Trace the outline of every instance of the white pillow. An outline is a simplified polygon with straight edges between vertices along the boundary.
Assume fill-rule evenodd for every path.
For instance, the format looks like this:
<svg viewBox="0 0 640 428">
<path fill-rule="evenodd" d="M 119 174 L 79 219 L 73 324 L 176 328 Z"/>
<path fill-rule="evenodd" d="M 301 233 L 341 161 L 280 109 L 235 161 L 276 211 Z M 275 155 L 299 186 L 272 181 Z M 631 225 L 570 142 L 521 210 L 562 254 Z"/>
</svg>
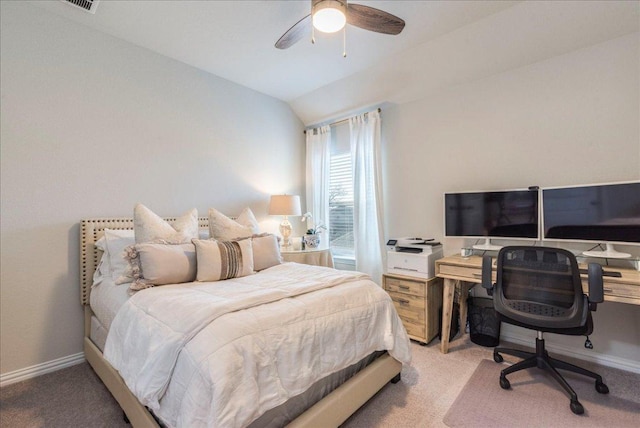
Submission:
<svg viewBox="0 0 640 428">
<path fill-rule="evenodd" d="M 136 264 L 131 262 L 131 254 L 135 253 L 134 244 L 162 241 L 167 244 L 174 244 L 189 243 L 191 239 L 198 238 L 199 232 L 197 210 L 193 209 L 177 218 L 173 225 L 163 219 L 142 204 L 137 204 L 134 208 L 134 232 L 135 240 L 120 250 L 119 258 L 125 264 L 121 270 L 119 265 L 117 276 L 113 265 L 115 284 L 122 284 L 131 283 L 134 279 Z M 128 259 L 125 260 L 125 252 L 128 252 Z M 110 258 L 112 264 L 114 261 L 114 257 Z"/>
<path fill-rule="evenodd" d="M 125 258 L 125 248 L 135 243 L 134 234 L 134 230 L 124 230 L 108 229 L 104 229 L 105 247 L 103 258 L 107 257 L 108 264 L 102 267 L 103 274 L 107 274 L 107 267 L 109 269 L 108 273 L 113 280 L 117 282 L 119 278 L 123 276 L 129 264 Z"/>
<path fill-rule="evenodd" d="M 224 241 L 228 241 L 240 238 L 250 237 L 255 234 L 259 234 L 259 225 L 253 213 L 249 208 L 245 208 L 235 221 L 213 208 L 209 208 L 209 222 L 210 238 Z"/>
<path fill-rule="evenodd" d="M 94 287 L 100 284 L 105 276 L 111 277 L 111 273 L 108 254 L 106 252 L 106 239 L 103 235 L 99 240 L 94 243 L 96 250 L 97 255 L 101 253 L 100 260 L 94 271 L 92 287 Z"/>
<path fill-rule="evenodd" d="M 260 235 L 254 235 L 252 238 L 252 245 L 254 265 L 254 270 L 259 271 L 283 263 L 280 251 L 280 247 L 276 236 L 272 234 L 264 234 Z"/>
<path fill-rule="evenodd" d="M 252 241 L 248 239 L 237 241 L 226 241 L 204 240 L 195 239 L 192 241 L 196 248 L 197 268 L 197 281 L 216 281 L 246 276 L 253 274 L 253 266 Z"/>
<path fill-rule="evenodd" d="M 134 220 L 135 242 L 140 243 L 149 242 L 159 240 L 165 240 L 172 243 L 181 243 L 190 242 L 190 240 L 199 236 L 198 217 L 197 210 L 193 209 L 182 215 L 172 224 L 166 221 L 142 204 L 137 204 L 134 208 Z"/>
</svg>

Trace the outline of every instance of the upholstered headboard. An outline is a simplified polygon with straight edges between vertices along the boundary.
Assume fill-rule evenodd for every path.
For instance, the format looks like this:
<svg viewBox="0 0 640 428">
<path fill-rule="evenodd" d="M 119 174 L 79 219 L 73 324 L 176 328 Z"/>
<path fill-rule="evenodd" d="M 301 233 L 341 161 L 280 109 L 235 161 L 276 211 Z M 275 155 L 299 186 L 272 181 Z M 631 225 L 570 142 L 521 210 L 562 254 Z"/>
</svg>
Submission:
<svg viewBox="0 0 640 428">
<path fill-rule="evenodd" d="M 102 251 L 96 248 L 95 244 L 104 234 L 104 229 L 129 230 L 133 230 L 133 218 L 107 218 L 105 219 L 89 219 L 81 221 L 80 249 L 81 261 L 80 259 L 81 303 L 84 305 L 88 305 L 95 270 L 102 255 Z M 200 228 L 208 228 L 209 221 L 207 216 L 198 218 Z M 169 223 L 173 223 L 177 219 L 173 218 L 165 218 Z"/>
</svg>

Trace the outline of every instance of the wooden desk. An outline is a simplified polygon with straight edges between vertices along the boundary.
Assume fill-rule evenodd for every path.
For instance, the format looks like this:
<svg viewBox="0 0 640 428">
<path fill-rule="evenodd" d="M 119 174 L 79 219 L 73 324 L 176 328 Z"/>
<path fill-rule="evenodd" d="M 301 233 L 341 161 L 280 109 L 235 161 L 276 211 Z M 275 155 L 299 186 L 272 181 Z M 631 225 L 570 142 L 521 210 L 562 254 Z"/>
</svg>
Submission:
<svg viewBox="0 0 640 428">
<path fill-rule="evenodd" d="M 442 322 L 442 330 L 441 353 L 447 353 L 449 346 L 449 338 L 455 291 L 457 286 L 460 292 L 460 306 L 461 328 L 463 334 L 467 315 L 467 305 L 466 301 L 469 289 L 475 285 L 481 283 L 482 257 L 478 256 L 463 257 L 458 254 L 440 259 L 435 262 L 436 277 L 444 278 Z M 640 274 L 637 270 L 610 266 L 603 269 L 621 272 L 621 277 L 604 276 L 604 300 L 609 301 L 640 305 Z M 582 275 L 582 282 L 583 290 L 588 293 L 587 275 Z M 495 281 L 495 264 L 491 280 Z M 587 267 L 581 264 L 581 268 Z"/>
</svg>

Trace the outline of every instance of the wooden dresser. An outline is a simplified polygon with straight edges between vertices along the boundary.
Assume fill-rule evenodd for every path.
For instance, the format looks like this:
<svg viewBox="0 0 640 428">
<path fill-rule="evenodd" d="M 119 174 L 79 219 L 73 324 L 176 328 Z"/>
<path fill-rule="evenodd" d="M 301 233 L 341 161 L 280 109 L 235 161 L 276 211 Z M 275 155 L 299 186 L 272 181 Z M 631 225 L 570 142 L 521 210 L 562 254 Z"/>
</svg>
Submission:
<svg viewBox="0 0 640 428">
<path fill-rule="evenodd" d="M 439 326 L 439 310 L 442 304 L 443 283 L 441 278 L 426 279 L 396 274 L 383 274 L 383 287 L 390 296 L 410 338 L 425 345 L 438 334 Z"/>
</svg>

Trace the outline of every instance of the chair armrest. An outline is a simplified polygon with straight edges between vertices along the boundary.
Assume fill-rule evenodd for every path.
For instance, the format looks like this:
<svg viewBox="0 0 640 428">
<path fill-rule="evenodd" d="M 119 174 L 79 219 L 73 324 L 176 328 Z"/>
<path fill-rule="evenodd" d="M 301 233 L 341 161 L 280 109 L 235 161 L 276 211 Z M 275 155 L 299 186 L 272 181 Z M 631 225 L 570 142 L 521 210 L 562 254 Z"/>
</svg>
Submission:
<svg viewBox="0 0 640 428">
<path fill-rule="evenodd" d="M 487 255 L 483 256 L 482 269 L 482 287 L 486 289 L 488 294 L 491 295 L 493 294 L 492 271 L 492 257 Z"/>
<path fill-rule="evenodd" d="M 588 268 L 588 278 L 589 294 L 588 299 L 590 304 L 593 303 L 593 304 L 600 303 L 604 301 L 603 281 L 603 274 L 602 265 L 595 263 L 589 263 Z M 595 304 L 594 306 L 592 310 L 595 310 Z"/>
</svg>

